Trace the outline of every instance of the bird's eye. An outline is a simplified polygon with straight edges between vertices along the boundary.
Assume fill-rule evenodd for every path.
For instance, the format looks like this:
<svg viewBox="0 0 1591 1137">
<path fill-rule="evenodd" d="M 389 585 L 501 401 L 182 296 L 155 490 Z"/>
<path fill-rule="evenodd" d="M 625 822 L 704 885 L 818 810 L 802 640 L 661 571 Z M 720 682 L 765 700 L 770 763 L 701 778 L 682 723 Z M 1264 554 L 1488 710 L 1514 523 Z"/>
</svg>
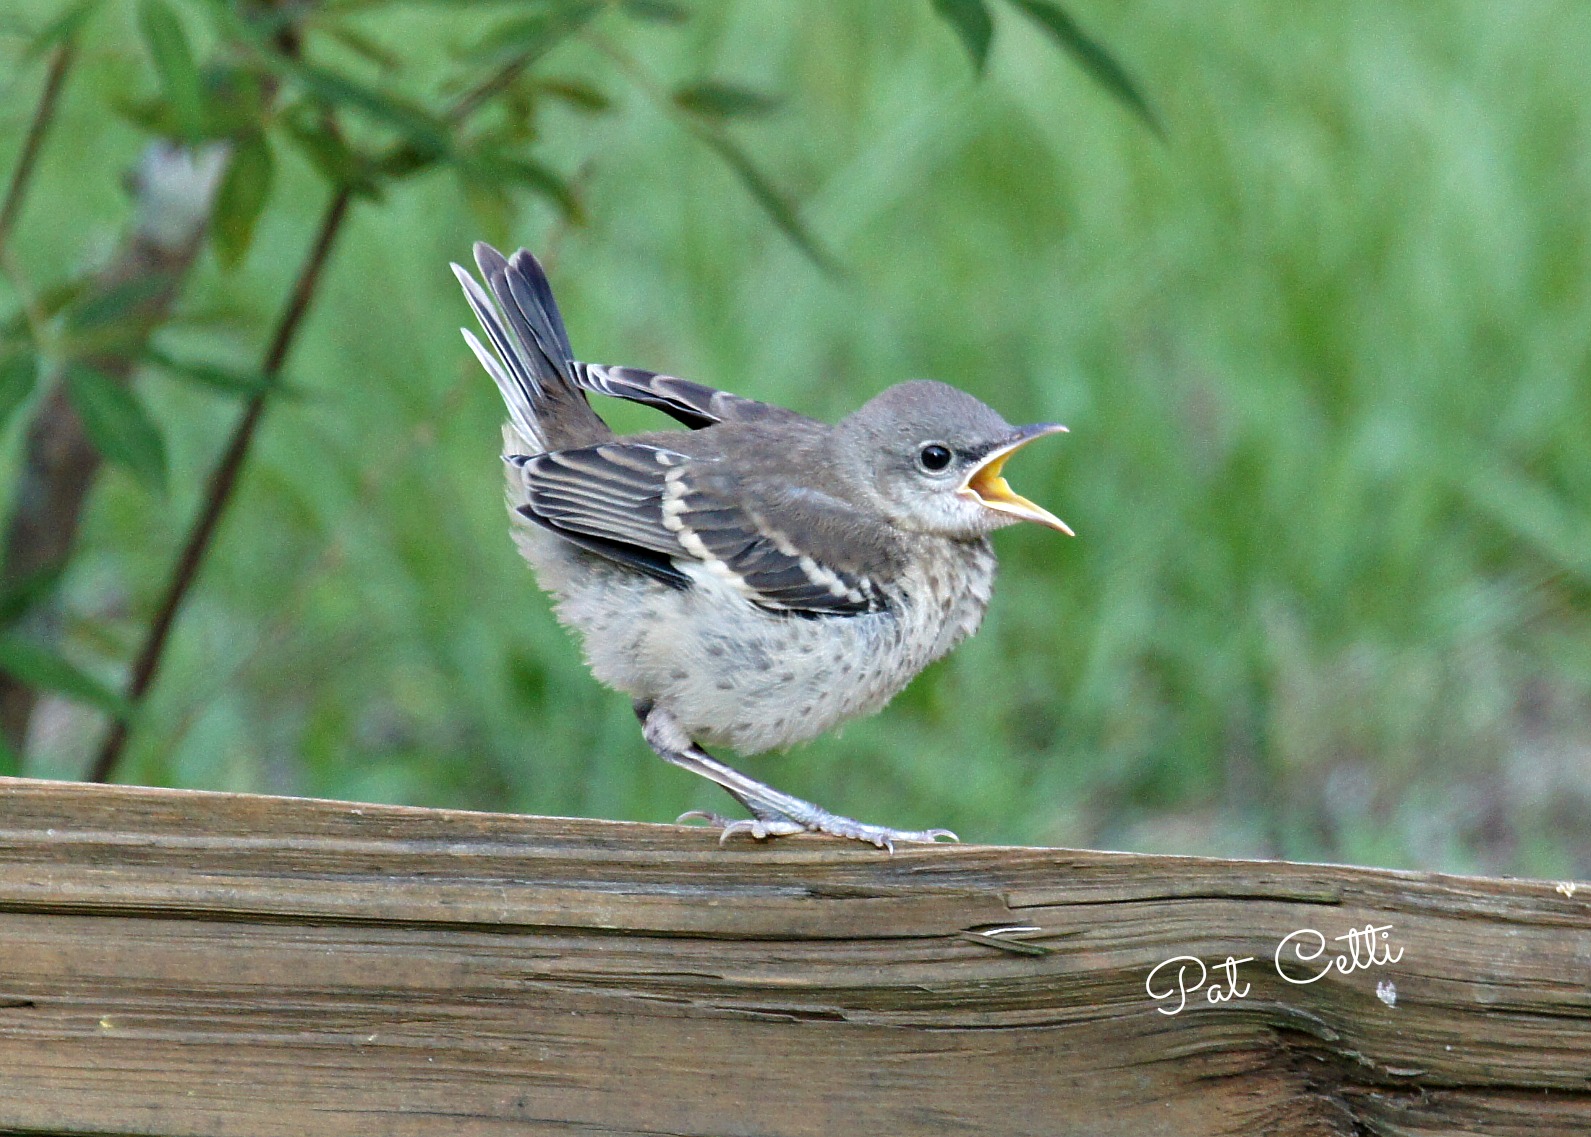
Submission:
<svg viewBox="0 0 1591 1137">
<path fill-rule="evenodd" d="M 952 458 L 952 452 L 942 444 L 931 443 L 922 447 L 917 458 L 924 469 L 933 472 L 943 471 L 950 463 Z"/>
</svg>

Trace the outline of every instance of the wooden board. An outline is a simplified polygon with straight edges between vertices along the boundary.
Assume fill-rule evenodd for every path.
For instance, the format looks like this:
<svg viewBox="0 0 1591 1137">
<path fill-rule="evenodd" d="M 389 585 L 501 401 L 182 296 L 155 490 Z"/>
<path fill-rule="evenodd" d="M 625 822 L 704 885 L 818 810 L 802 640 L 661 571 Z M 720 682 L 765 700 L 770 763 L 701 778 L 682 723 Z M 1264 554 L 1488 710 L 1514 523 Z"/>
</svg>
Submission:
<svg viewBox="0 0 1591 1137">
<path fill-rule="evenodd" d="M 427 1134 L 913 1135 L 1506 1134 L 1591 1133 L 1591 885 L 1418 874 L 1335 866 L 967 846 L 878 850 L 814 837 L 718 846 L 714 834 L 685 828 L 0 779 L 0 1132 L 111 1134 Z M 1211 1003 L 1207 991 L 1233 989 L 1215 969 L 1177 1015 L 1176 976 L 1232 956 L 1243 996 Z M 1370 925 L 1387 932 L 1363 967 L 1300 983 L 1353 946 L 1336 938 Z"/>
</svg>

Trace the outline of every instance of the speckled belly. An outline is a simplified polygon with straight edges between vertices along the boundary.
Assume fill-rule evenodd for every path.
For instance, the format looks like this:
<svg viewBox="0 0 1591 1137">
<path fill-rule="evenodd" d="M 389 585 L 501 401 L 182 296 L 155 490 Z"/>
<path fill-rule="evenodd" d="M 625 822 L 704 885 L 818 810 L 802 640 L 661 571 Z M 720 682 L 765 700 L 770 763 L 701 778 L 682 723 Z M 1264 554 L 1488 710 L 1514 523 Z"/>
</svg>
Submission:
<svg viewBox="0 0 1591 1137">
<path fill-rule="evenodd" d="M 582 634 L 587 659 L 598 679 L 638 699 L 652 700 L 675 714 L 697 742 L 749 754 L 784 747 L 812 738 L 849 719 L 877 711 L 927 665 L 977 629 L 989 598 L 996 563 L 987 543 L 948 545 L 954 556 L 933 558 L 937 572 L 911 571 L 889 589 L 889 607 L 880 613 L 812 618 L 772 613 L 756 606 L 710 573 L 700 573 L 694 586 L 680 591 L 589 560 L 578 573 L 542 572 L 542 583 L 557 595 L 559 618 Z"/>
</svg>

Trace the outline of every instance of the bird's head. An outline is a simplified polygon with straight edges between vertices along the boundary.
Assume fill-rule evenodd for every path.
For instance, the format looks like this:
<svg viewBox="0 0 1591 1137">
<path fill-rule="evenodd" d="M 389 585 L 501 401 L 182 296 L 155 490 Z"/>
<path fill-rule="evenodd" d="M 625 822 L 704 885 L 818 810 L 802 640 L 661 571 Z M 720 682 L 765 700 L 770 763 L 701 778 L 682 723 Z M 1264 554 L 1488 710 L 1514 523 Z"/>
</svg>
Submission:
<svg viewBox="0 0 1591 1137">
<path fill-rule="evenodd" d="M 964 392 L 943 383 L 921 380 L 892 385 L 839 423 L 841 454 L 860 490 L 900 528 L 967 540 L 1021 520 L 1033 521 L 1070 535 L 1073 531 L 1053 514 L 1014 492 L 1002 476 L 1003 465 L 1013 453 L 1035 439 L 1067 429 L 1050 423 L 1015 428 L 988 406 Z"/>
</svg>

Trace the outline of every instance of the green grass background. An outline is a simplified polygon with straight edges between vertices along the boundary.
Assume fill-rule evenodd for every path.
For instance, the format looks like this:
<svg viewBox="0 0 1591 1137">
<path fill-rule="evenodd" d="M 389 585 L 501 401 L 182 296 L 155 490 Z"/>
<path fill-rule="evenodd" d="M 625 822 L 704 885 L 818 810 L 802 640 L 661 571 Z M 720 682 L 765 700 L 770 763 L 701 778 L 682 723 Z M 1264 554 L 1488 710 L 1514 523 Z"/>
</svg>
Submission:
<svg viewBox="0 0 1591 1137">
<path fill-rule="evenodd" d="M 592 220 L 571 230 L 530 202 L 497 237 L 552 253 L 553 277 L 580 356 L 659 369 L 833 417 L 892 382 L 925 375 L 965 386 L 1015 421 L 1064 420 L 1073 430 L 1012 463 L 1012 484 L 1075 525 L 1076 541 L 1030 526 L 997 536 L 1003 571 L 985 629 L 875 718 L 747 770 L 830 808 L 897 826 L 949 825 L 966 839 L 1303 858 L 1556 876 L 1591 872 L 1591 70 L 1591 7 L 1571 2 L 1069 2 L 1070 10 L 1130 67 L 1165 121 L 1162 143 L 1009 9 L 982 80 L 927 4 L 704 3 L 684 29 L 610 29 L 662 79 L 734 78 L 784 95 L 779 115 L 733 128 L 851 272 L 843 281 L 820 274 L 780 236 L 724 167 L 581 44 L 559 49 L 547 71 L 592 77 L 618 104 L 614 115 L 555 114 L 537 154 L 584 186 Z M 289 370 L 308 397 L 275 406 L 121 777 L 160 784 L 654 820 L 727 804 L 717 790 L 649 754 L 624 699 L 591 681 L 509 543 L 500 496 L 497 395 L 457 336 L 467 312 L 447 268 L 482 233 L 451 177 L 427 177 L 356 213 Z M 115 471 L 102 481 L 68 585 L 69 655 L 109 679 L 124 669 L 236 405 L 152 375 L 142 387 L 169 437 L 173 491 L 156 499 Z M 18 261 L 41 278 L 105 257 L 124 213 L 118 179 L 143 140 L 105 110 L 109 94 L 146 74 L 114 19 L 93 38 L 14 245 Z M 224 275 L 208 259 L 188 288 L 177 345 L 246 364 L 308 241 L 324 196 L 308 171 L 283 154 L 281 186 L 244 269 Z M 102 728 L 93 715 L 53 701 L 37 722 L 25 770 L 74 777 Z M 418 6 L 370 22 L 394 44 L 459 42 L 472 17 Z M 0 161 L 16 153 L 37 73 L 0 85 Z M 15 428 L 0 473 L 14 476 Z"/>
</svg>

